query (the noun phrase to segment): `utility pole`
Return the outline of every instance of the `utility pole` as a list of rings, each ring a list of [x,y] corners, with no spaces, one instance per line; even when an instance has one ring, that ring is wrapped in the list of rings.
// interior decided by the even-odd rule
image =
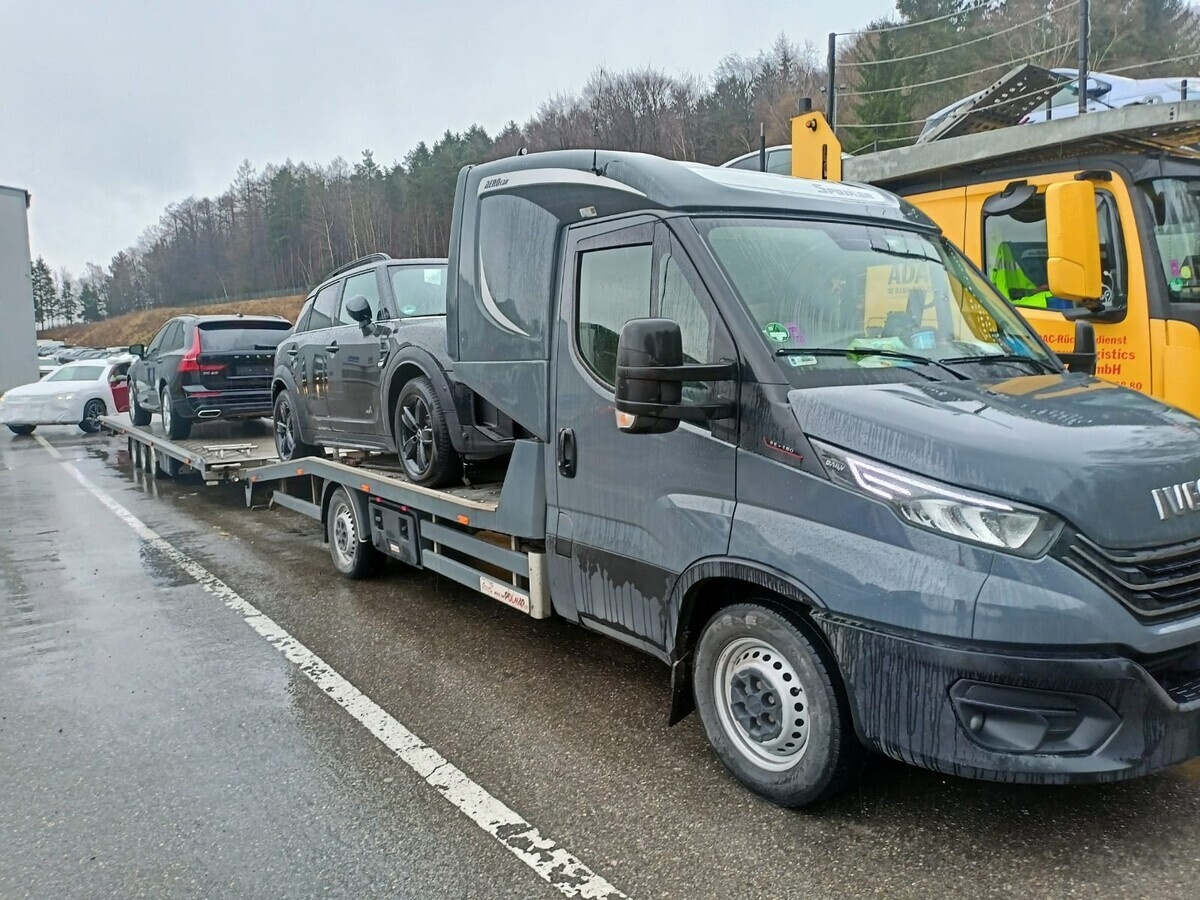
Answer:
[[[1078,74],[1078,113],[1082,116],[1087,110],[1088,95],[1087,91],[1088,83],[1089,29],[1089,0],[1079,0],[1079,36],[1078,45],[1079,51]]]
[[[836,40],[837,34],[832,31],[828,36],[827,74],[828,75],[827,88],[826,118],[831,128],[835,128],[836,122]],[[1083,4],[1087,0],[1081,0]]]

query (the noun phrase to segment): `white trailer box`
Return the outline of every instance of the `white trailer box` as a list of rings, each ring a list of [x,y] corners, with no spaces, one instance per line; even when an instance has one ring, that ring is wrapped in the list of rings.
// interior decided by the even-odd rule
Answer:
[[[0,185],[0,391],[38,380],[36,336],[32,290],[27,210],[29,205],[29,194],[25,190]]]

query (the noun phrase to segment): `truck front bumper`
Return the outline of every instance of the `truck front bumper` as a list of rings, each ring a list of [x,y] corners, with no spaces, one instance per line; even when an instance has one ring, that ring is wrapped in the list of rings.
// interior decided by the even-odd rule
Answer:
[[[856,731],[865,745],[892,758],[948,774],[994,781],[1053,784],[1117,781],[1144,775],[1200,755],[1200,649],[1183,652],[1150,667],[1120,656],[1088,656],[1026,650],[1008,653],[937,644],[877,630],[869,626],[824,613],[814,616],[835,656],[850,699]]]

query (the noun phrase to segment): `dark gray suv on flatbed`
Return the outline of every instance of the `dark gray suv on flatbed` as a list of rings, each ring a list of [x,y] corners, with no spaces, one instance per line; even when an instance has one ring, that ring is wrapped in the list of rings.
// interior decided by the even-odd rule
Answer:
[[[323,446],[397,454],[410,481],[430,487],[454,483],[462,478],[464,464],[507,455],[513,439],[513,421],[453,380],[453,365],[446,351],[446,261],[442,259],[394,259],[380,252],[335,269],[305,300],[292,335],[277,348],[272,389],[277,450],[282,461],[321,454]]]

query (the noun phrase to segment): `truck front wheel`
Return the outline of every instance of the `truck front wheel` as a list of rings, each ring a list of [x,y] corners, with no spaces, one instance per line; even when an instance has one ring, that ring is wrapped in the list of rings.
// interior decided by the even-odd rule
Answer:
[[[377,573],[387,558],[374,547],[369,538],[363,539],[360,530],[360,526],[350,497],[345,488],[339,487],[334,491],[329,504],[326,530],[332,560],[336,569],[342,574],[352,579],[361,579]]]
[[[852,729],[847,705],[817,645],[796,622],[765,606],[741,604],[720,610],[705,627],[697,647],[693,686],[697,708],[708,738],[721,761],[746,787],[784,807],[806,806],[834,794],[844,786],[860,750]]]

